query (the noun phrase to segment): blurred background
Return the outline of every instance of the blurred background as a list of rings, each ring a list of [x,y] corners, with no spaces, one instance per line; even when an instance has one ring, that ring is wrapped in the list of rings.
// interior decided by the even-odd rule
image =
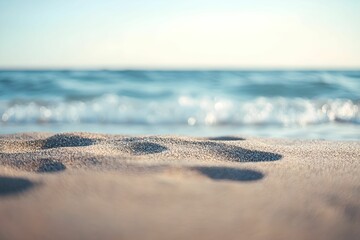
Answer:
[[[227,0],[169,1],[104,1],[0,0],[0,133],[46,131],[50,132],[83,131],[124,134],[169,134],[203,136],[240,135],[317,139],[360,140],[360,134],[360,0],[341,0],[237,1]]]

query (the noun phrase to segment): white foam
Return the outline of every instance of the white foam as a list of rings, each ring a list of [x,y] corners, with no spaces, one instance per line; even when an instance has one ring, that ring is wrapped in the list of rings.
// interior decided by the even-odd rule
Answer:
[[[204,97],[181,96],[172,100],[160,101],[152,100],[148,101],[108,94],[88,101],[28,102],[0,102],[0,122],[5,123],[19,124],[32,123],[67,123],[142,124],[160,124],[201,125],[285,125],[283,126],[318,124],[333,122],[340,122],[356,124],[360,124],[359,102],[354,102],[347,99],[328,99],[322,100],[298,98],[294,99],[282,98],[266,98],[262,97],[246,101]]]

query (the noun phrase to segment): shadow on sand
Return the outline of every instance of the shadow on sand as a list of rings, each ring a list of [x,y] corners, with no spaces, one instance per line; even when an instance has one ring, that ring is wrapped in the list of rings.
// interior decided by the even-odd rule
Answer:
[[[201,166],[203,167],[193,167],[192,169],[197,171],[206,176],[214,180],[220,180],[241,181],[254,181],[262,179],[265,176],[261,172],[253,170],[245,169],[241,169],[226,167],[217,167],[213,166],[209,167],[205,167]]]
[[[18,194],[26,191],[35,186],[35,184],[29,180],[24,178],[18,177],[14,177],[0,176],[0,197],[5,196]]]
[[[245,138],[236,137],[232,136],[221,136],[217,137],[213,137],[207,138],[207,140],[220,141],[238,141],[245,140]]]

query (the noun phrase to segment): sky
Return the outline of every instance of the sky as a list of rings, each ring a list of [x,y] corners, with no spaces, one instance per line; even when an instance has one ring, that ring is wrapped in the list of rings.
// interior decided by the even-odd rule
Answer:
[[[0,0],[0,68],[65,68],[170,69],[188,69],[205,68],[210,69],[233,68],[327,68],[360,68],[360,0],[254,0],[250,1],[234,0],[213,1],[209,0],[120,0],[116,1],[106,0]]]

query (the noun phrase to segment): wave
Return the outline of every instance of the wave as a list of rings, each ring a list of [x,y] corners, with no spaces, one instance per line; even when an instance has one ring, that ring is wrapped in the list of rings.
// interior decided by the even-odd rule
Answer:
[[[341,98],[356,100],[360,100],[360,83],[359,79],[360,71],[136,71],[13,71],[0,71],[0,100],[23,99],[42,99],[47,100],[55,98],[59,99],[76,98],[89,98],[98,97],[105,94],[112,94],[142,99],[147,98],[164,99],[170,97],[182,95],[225,96],[229,98],[240,98],[253,99],[259,97],[309,98],[307,99],[320,98],[330,99]]]
[[[26,124],[79,123],[120,124],[136,124],[151,125],[162,124],[185,125],[277,125],[288,126],[295,125],[300,126],[314,124],[323,124],[335,122],[340,122],[346,124],[360,124],[360,102],[348,99],[316,99],[272,97],[259,97],[252,100],[236,100],[223,98],[193,97],[185,95],[164,100],[138,99],[111,94],[107,94],[93,99],[83,100],[33,101],[0,101],[0,123],[5,124]]]

